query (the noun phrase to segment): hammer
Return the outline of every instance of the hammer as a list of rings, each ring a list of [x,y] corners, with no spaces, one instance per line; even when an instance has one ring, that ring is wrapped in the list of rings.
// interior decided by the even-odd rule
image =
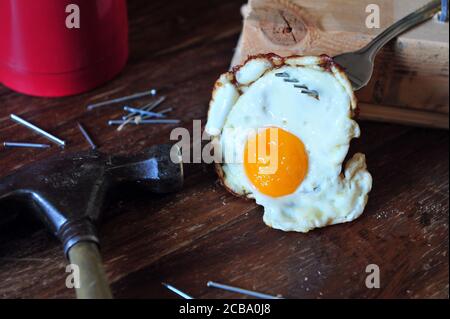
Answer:
[[[75,285],[77,298],[82,299],[108,299],[112,296],[101,261],[96,225],[99,220],[106,195],[113,188],[119,186],[138,186],[146,191],[159,194],[174,192],[182,188],[183,180],[183,167],[179,148],[168,145],[159,145],[131,157],[115,157],[92,151],[56,157],[36,163],[9,176],[0,181],[0,202],[20,201],[26,204],[55,236],[62,242],[65,254],[72,265],[76,265],[79,270],[79,286]]]

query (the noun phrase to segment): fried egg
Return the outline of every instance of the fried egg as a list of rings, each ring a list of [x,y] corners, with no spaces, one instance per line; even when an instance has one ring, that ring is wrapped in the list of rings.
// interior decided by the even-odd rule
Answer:
[[[274,55],[264,55],[250,58],[244,65],[222,75],[215,85],[205,130],[220,147],[222,161],[216,164],[218,173],[224,186],[237,195],[251,198],[264,207],[264,222],[270,227],[285,231],[307,232],[316,228],[353,221],[363,213],[372,187],[372,178],[367,169],[365,155],[356,154],[343,165],[348,153],[351,140],[360,136],[360,128],[352,118],[358,105],[351,86],[344,72],[328,56],[312,57],[292,57],[284,58]]]

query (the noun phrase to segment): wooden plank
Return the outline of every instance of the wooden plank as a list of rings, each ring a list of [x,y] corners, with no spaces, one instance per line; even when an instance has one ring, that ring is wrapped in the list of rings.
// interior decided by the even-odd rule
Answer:
[[[382,0],[373,1],[347,0],[334,1],[330,0],[321,1],[305,0],[250,0],[248,5],[243,8],[244,20],[243,33],[231,65],[241,64],[249,55],[272,52],[284,56],[295,54],[306,55],[327,54],[331,56],[359,49],[372,40],[374,36],[393,23],[426,3],[428,0],[398,0],[394,1]],[[403,35],[383,49],[377,58],[373,79],[367,87],[356,93],[362,104],[381,105],[380,112],[392,106],[397,111],[380,114],[379,118],[398,122],[411,113],[407,110],[425,111],[442,117],[441,123],[448,123],[449,105],[449,74],[448,70],[449,52],[449,25],[432,20]],[[370,4],[379,4],[381,15],[381,29],[368,29],[365,24],[367,14],[365,8]],[[411,124],[427,125],[430,121],[426,118],[415,117]]]
[[[442,129],[449,129],[449,118],[439,113],[422,111],[418,110],[392,107],[362,103],[360,103],[360,109],[359,118],[369,120],[383,122],[391,122],[406,125],[411,125]]]

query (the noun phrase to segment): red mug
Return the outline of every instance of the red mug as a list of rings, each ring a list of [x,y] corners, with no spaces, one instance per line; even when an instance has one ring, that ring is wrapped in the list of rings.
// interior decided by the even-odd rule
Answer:
[[[128,56],[128,25],[126,0],[0,0],[0,83],[16,91],[33,96],[56,97],[78,94],[97,87],[116,76],[125,66]]]

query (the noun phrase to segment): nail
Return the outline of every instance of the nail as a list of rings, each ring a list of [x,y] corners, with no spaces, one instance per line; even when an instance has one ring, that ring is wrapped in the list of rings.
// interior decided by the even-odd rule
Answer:
[[[42,144],[28,143],[10,142],[4,142],[3,144],[5,148],[34,148],[43,149],[50,148],[51,146],[47,144]]]
[[[164,119],[156,119],[154,120],[144,120],[140,121],[137,123],[134,121],[129,121],[129,124],[139,125],[140,124],[177,124],[181,122],[180,120]],[[110,120],[107,124],[111,126],[116,125],[128,124],[127,121],[129,120]]]
[[[90,136],[81,123],[78,122],[77,124],[82,134],[93,150],[97,149],[97,148],[96,144],[95,144]]]
[[[285,78],[289,78],[290,76],[288,73],[284,72],[282,73],[276,73],[275,76],[278,77]]]
[[[270,295],[252,291],[240,288],[230,286],[217,283],[210,281],[207,284],[208,287],[216,288],[232,292],[250,296],[253,297],[261,299],[283,299],[283,298]]]
[[[14,114],[11,114],[10,117],[12,120],[24,126],[41,135],[45,137],[55,143],[63,147],[64,147],[66,143],[62,140],[47,132],[34,125],[27,121]]]
[[[166,114],[174,110],[172,109],[174,108],[167,108],[158,112],[160,114]]]
[[[141,98],[147,96],[154,96],[158,93],[155,89],[151,89],[153,90],[138,93],[123,97],[107,101],[89,105],[87,108],[90,111],[97,108],[110,105],[132,100]]]
[[[126,106],[124,107],[124,111],[129,112],[133,114],[143,115],[145,116],[159,118],[163,118],[166,116],[163,114],[158,113],[142,110],[144,109],[139,109]]]
[[[166,99],[165,95],[157,100],[147,105],[140,109],[146,111],[151,111],[163,103]],[[128,114],[127,116],[123,117],[123,120],[126,120],[132,117],[138,115],[136,114]]]
[[[174,108],[169,108],[162,110],[159,112],[157,113],[164,115],[174,110],[172,109]],[[141,120],[145,120],[151,118],[150,116],[143,116],[142,115]]]
[[[164,283],[161,284],[176,294],[185,299],[189,299],[190,300],[194,299],[194,298],[180,290],[176,288],[171,285]]]
[[[318,100],[319,100],[319,95],[317,91],[311,90],[302,90],[301,93],[306,94]]]
[[[317,91],[313,90],[309,90],[309,88],[305,85],[294,85],[295,88],[303,89],[301,91],[302,94],[306,94],[314,98],[319,100],[319,95]]]
[[[132,117],[129,118],[125,120],[123,120],[123,123],[119,125],[119,128],[118,126],[117,131],[120,131],[118,132],[122,131],[125,126],[133,121],[134,118],[130,118]],[[110,123],[107,124],[111,125]]]
[[[172,109],[174,108],[169,108],[162,110],[156,113],[157,114],[164,115],[174,110]],[[136,114],[135,117],[140,118],[142,120],[151,118],[154,116],[143,116]],[[123,120],[125,121],[130,119],[134,119],[134,117],[132,116],[126,115],[128,116],[123,116],[122,119]],[[149,112],[151,113],[155,113],[155,112]],[[161,118],[166,116],[163,116],[159,118]]]

